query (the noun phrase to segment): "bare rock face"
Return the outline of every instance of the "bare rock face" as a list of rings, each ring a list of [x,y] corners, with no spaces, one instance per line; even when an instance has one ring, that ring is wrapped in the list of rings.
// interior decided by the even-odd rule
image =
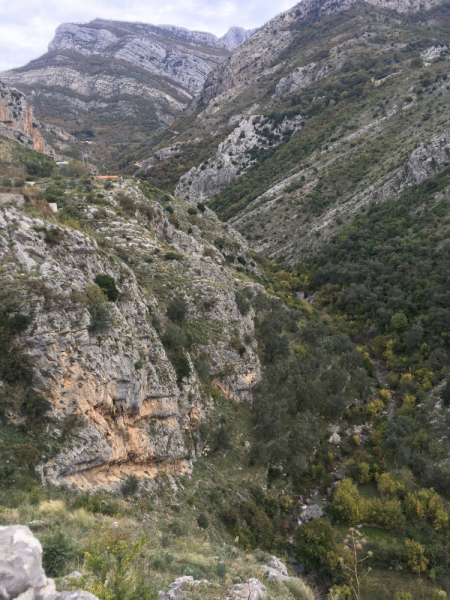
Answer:
[[[26,526],[0,527],[0,600],[97,600],[95,596],[85,591],[63,592],[56,592],[54,581],[46,577],[45,573],[42,567],[42,548],[40,543]]]
[[[192,576],[183,576],[178,578],[173,582],[169,586],[169,591],[165,592],[159,591],[159,600],[176,600],[182,597],[188,593],[193,587],[203,584],[207,584],[209,582],[206,580],[194,580]]]
[[[262,567],[266,572],[268,581],[286,581],[292,578],[288,574],[287,569],[284,563],[278,559],[275,555],[270,557],[269,565],[263,565]]]
[[[230,50],[233,51],[237,48],[253,34],[255,30],[246,30],[241,27],[231,27],[224,36],[220,38],[221,42]]]
[[[326,78],[340,70],[341,66],[340,64],[333,68],[328,66],[324,67],[318,71],[316,63],[310,63],[310,64],[297,68],[288,76],[280,80],[275,90],[275,95],[281,95],[295,92],[307,87],[316,82]]]
[[[39,122],[34,119],[33,114],[33,110],[24,94],[15,89],[10,89],[0,81],[0,135],[12,140],[17,141],[22,145],[30,149],[47,154],[54,155],[53,149],[45,142],[39,130],[40,126]]]
[[[419,183],[436,174],[450,163],[450,130],[447,129],[431,138],[412,152],[409,159],[392,175],[384,177],[350,200],[347,205],[353,213],[372,202],[381,203],[391,200],[412,186]],[[312,230],[321,231],[336,217],[339,211],[337,208],[333,208],[320,217],[320,223],[313,225]]]
[[[199,167],[194,167],[181,177],[175,193],[191,201],[208,201],[215,195],[227,187],[237,176],[248,168],[253,162],[250,152],[254,147],[267,148],[268,144],[267,133],[271,136],[273,147],[281,142],[284,135],[289,136],[302,128],[304,122],[302,116],[286,119],[279,125],[273,124],[269,120],[252,115],[245,117],[238,116],[239,124],[233,131],[219,146],[215,156],[206,163],[202,163]]]
[[[317,505],[311,505],[302,512],[300,517],[302,521],[306,522],[317,519],[322,518],[323,514],[321,507]]]

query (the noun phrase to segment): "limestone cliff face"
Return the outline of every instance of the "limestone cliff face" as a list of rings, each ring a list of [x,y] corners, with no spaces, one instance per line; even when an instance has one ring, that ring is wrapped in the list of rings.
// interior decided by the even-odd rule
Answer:
[[[212,401],[202,387],[193,364],[197,357],[209,356],[212,377],[230,399],[247,401],[250,388],[261,376],[257,352],[249,345],[243,358],[229,343],[233,336],[253,333],[252,313],[243,316],[237,308],[234,291],[235,283],[220,254],[199,234],[191,236],[172,227],[161,213],[146,227],[141,219],[123,219],[110,209],[93,239],[82,233],[28,218],[18,208],[3,208],[0,212],[0,259],[4,267],[3,286],[16,274],[25,277],[30,284],[24,311],[34,317],[22,340],[35,363],[34,386],[52,403],[56,416],[77,415],[82,423],[73,446],[41,467],[43,477],[55,483],[73,483],[80,487],[113,486],[132,473],[142,477],[154,477],[158,472],[181,473],[190,468],[199,448],[192,435],[204,418]],[[167,274],[167,286],[174,277],[178,282],[177,294],[185,298],[192,332],[196,335],[197,323],[210,323],[214,331],[222,331],[219,339],[199,341],[187,354],[191,374],[180,385],[173,366],[152,323],[149,305],[155,318],[165,318],[157,297],[140,286],[132,269],[120,260],[98,250],[97,238],[104,244],[108,242],[136,257],[163,243],[184,255],[186,260]],[[113,324],[106,330],[95,333],[91,314],[82,299],[98,274],[108,274],[114,278],[121,297],[109,305]],[[141,262],[139,277],[157,278],[156,268],[166,273],[165,258],[158,266]],[[45,242],[45,227],[56,227],[58,244]],[[126,187],[127,194],[148,207],[148,202],[134,187]],[[99,207],[86,207],[87,217],[95,215]],[[111,206],[115,206],[114,192],[110,194]]]
[[[53,150],[44,140],[39,130],[40,124],[33,118],[33,110],[27,100],[25,95],[17,90],[8,88],[0,80],[0,135],[20,142],[21,144],[34,150],[46,154],[54,154]]]
[[[236,115],[232,120],[240,122],[233,131],[219,146],[215,156],[207,162],[191,169],[181,177],[175,193],[194,202],[207,202],[218,193],[224,189],[241,173],[253,163],[250,152],[254,147],[269,148],[268,141],[264,136],[268,134],[273,138],[270,145],[275,146],[283,141],[283,136],[289,137],[294,133],[302,128],[303,120],[302,116],[286,119],[278,125],[263,117],[252,115],[248,116]]]

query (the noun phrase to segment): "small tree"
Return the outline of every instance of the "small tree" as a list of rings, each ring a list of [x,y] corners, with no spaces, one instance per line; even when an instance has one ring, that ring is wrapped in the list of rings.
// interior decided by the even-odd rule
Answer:
[[[424,547],[420,543],[413,540],[405,539],[406,551],[406,561],[409,568],[412,572],[419,575],[423,572],[427,570],[429,560],[425,557],[424,552]]]
[[[82,588],[88,590],[100,600],[156,600],[157,595],[153,588],[147,583],[148,575],[141,558],[141,551],[146,541],[145,535],[137,540],[132,539],[129,533],[117,528],[100,529],[100,525],[88,535],[82,548],[85,559],[84,567],[86,572],[81,581]]]
[[[391,327],[396,331],[401,333],[402,332],[406,331],[408,327],[408,322],[407,318],[403,313],[399,312],[392,316],[390,323]]]
[[[198,515],[197,520],[198,526],[204,529],[206,529],[209,525],[209,520],[207,515],[205,515],[207,514],[203,512]]]
[[[442,390],[441,394],[441,398],[445,406],[450,406],[450,378],[449,378],[446,383]]]
[[[121,493],[125,496],[134,496],[137,492],[139,488],[139,478],[135,475],[130,475],[123,483],[121,486]]]
[[[337,546],[334,537],[334,531],[330,522],[325,519],[317,519],[304,524],[296,529],[295,533],[296,553],[299,560],[310,566],[315,566],[318,564],[328,564],[333,567],[337,566],[339,558],[337,552]]]
[[[362,576],[358,566],[372,556],[372,552],[368,551],[364,557],[360,558],[360,553],[363,549],[363,545],[367,542],[359,531],[353,528],[350,528],[349,533],[345,539],[344,542],[350,552],[349,560],[347,565],[343,556],[339,559],[344,570],[349,571],[351,587],[355,597],[360,600],[360,585],[362,580],[368,575],[371,570],[370,566]]]

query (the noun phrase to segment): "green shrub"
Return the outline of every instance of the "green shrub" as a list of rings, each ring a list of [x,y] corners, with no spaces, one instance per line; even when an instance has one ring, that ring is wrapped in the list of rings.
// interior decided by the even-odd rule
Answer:
[[[110,308],[106,302],[102,304],[93,304],[87,307],[90,314],[91,319],[89,327],[89,331],[95,334],[103,333],[107,331],[112,327],[113,323],[113,319]]]
[[[408,322],[407,318],[404,313],[398,312],[392,316],[390,323],[391,326],[395,331],[402,332],[406,331],[408,327]]]
[[[114,278],[106,274],[100,274],[95,277],[95,282],[101,289],[105,294],[110,302],[115,302],[119,296],[119,292],[116,287]]]
[[[168,323],[166,327],[165,331],[162,337],[162,341],[165,347],[169,350],[173,351],[177,351],[186,346],[187,338],[185,332],[179,327],[173,323]]]
[[[287,588],[292,596],[297,600],[315,600],[316,597],[312,589],[307,586],[301,579],[296,578],[292,578],[292,579],[284,581],[284,584]]]
[[[172,358],[172,362],[176,372],[177,378],[177,382],[180,386],[184,378],[189,378],[191,372],[189,362],[187,358],[183,356]]]
[[[331,564],[336,565],[338,560],[337,545],[334,539],[334,532],[331,523],[325,519],[316,519],[304,524],[296,529],[294,538],[296,547],[296,553],[299,560],[300,561],[311,567],[317,566],[323,564]]]
[[[44,238],[45,242],[52,246],[60,243],[62,239],[62,232],[59,228],[53,227],[49,229],[45,229],[45,234]]]
[[[246,296],[245,292],[242,290],[236,290],[235,293],[235,299],[237,307],[239,311],[243,316],[247,315],[249,311],[251,306],[249,301]]]
[[[209,379],[210,375],[210,366],[205,360],[201,359],[197,359],[194,363],[194,366],[196,371],[199,378],[202,383],[207,383]]]
[[[196,215],[198,214],[198,210],[197,209],[193,207],[189,207],[188,210],[188,214],[191,215]]]
[[[184,255],[171,251],[166,253],[165,252],[164,258],[167,260],[173,260],[182,261],[184,257],[182,256]]]
[[[146,541],[145,536],[138,539],[131,538],[119,528],[113,528],[103,529],[98,527],[84,537],[84,545],[83,549],[85,558],[84,570],[85,574],[81,583],[100,600],[156,600],[157,594],[148,582],[148,564],[143,559],[142,549]]]
[[[206,209],[205,205],[203,203],[199,202],[198,204],[197,202],[197,207],[200,212],[204,213]]]
[[[450,407],[450,378],[449,378],[443,388],[440,395],[444,405],[448,407],[449,405]]]
[[[119,198],[119,203],[122,209],[127,212],[132,213],[134,214],[136,210],[136,204],[134,200],[130,197],[126,195],[121,195]]]
[[[233,449],[233,432],[231,428],[224,423],[223,422],[214,434],[214,451],[225,451]]]
[[[231,529],[232,529],[237,525],[239,517],[238,510],[237,512],[236,508],[230,505],[226,505],[223,509],[221,516],[226,525]]]
[[[166,316],[174,323],[180,324],[185,320],[187,313],[187,305],[185,300],[179,297],[174,297],[169,303],[166,312]]]
[[[209,520],[207,515],[203,512],[198,515],[197,520],[198,526],[204,529],[208,528],[209,524]]]
[[[127,496],[134,496],[138,492],[139,488],[139,478],[135,475],[130,475],[123,483],[120,488],[122,495]]]
[[[73,556],[74,550],[66,537],[62,532],[58,531],[52,535],[43,539],[43,549],[42,562],[46,575],[53,577],[60,577],[64,575],[67,562]]]

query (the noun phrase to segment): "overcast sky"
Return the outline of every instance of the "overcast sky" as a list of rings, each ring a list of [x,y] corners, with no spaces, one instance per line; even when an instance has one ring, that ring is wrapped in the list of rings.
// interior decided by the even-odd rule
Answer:
[[[128,21],[138,21],[155,24],[170,24],[210,32],[220,36],[224,34],[231,25],[241,26],[247,29],[260,26],[272,17],[294,5],[296,0],[231,0],[0,0],[0,71],[22,65],[46,52],[49,43],[57,26],[64,22],[86,22],[98,17],[108,19]]]

